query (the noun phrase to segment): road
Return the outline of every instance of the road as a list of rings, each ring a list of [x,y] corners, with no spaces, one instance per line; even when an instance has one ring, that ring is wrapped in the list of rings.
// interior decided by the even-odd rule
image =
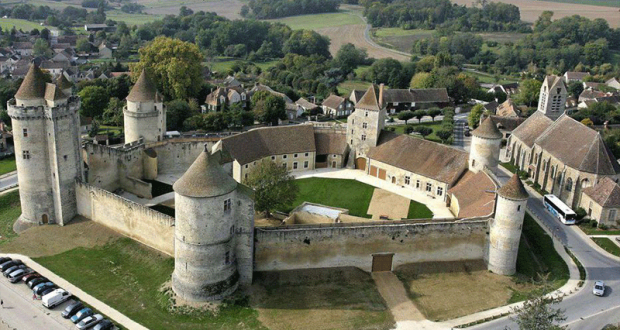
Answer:
[[[18,184],[18,180],[16,172],[15,174],[7,176],[1,179],[0,180],[0,191],[2,191]]]
[[[545,210],[541,199],[530,197],[527,206],[529,211],[537,216],[545,226],[555,232],[559,240],[580,260],[587,272],[587,279],[584,286],[579,292],[568,297],[554,307],[564,309],[567,319],[563,324],[574,330],[595,330],[602,329],[606,324],[620,322],[620,262],[601,253],[589,245],[589,239],[575,226],[565,226],[558,221]],[[518,329],[518,326],[507,317],[492,321],[469,329],[502,329],[506,326],[512,329]],[[604,297],[597,297],[592,294],[593,283],[597,280],[603,280],[606,285],[606,293]],[[507,180],[508,176],[502,176],[500,180]]]

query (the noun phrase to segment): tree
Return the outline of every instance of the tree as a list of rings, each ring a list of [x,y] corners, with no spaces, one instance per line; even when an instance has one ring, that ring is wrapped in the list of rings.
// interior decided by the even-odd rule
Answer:
[[[404,120],[406,125],[408,120],[413,118],[414,116],[414,112],[410,111],[403,111],[398,113],[397,118],[400,120]]]
[[[98,118],[102,116],[104,111],[108,104],[109,97],[104,87],[96,86],[87,86],[82,89],[78,94],[81,99],[81,105],[80,112],[84,117]]]
[[[584,118],[586,119],[581,120],[581,123],[587,126],[592,126],[594,125],[593,121],[589,118]]]
[[[283,98],[266,91],[255,93],[252,97],[252,107],[257,120],[263,123],[269,123],[274,126],[278,126],[278,120],[282,120],[286,119],[286,113],[285,102]]]
[[[578,81],[573,81],[568,84],[568,89],[569,95],[573,96],[574,98],[578,99],[580,94],[583,92],[584,88],[582,83]]]
[[[412,130],[422,136],[424,138],[429,135],[433,132],[433,129],[429,127],[423,126],[417,126]]]
[[[537,104],[539,98],[541,86],[542,86],[542,82],[534,79],[526,79],[521,83],[519,87],[520,91],[513,98],[516,103],[521,104],[527,104],[530,108],[533,104]]]
[[[547,275],[541,277],[542,288],[529,294],[528,298],[521,307],[512,308],[512,312],[517,315],[511,319],[516,322],[520,329],[537,330],[556,330],[567,329],[567,326],[560,326],[555,323],[567,320],[563,310],[550,307],[562,301],[562,296],[545,296],[545,293],[553,291],[550,286],[547,279]]]
[[[432,108],[427,111],[427,115],[429,115],[432,119],[434,122],[435,117],[439,116],[441,114],[441,110],[437,108]]]
[[[122,126],[124,117],[123,109],[125,102],[115,97],[109,99],[108,104],[103,113],[103,123],[114,126]]]
[[[46,40],[42,38],[38,38],[35,42],[33,46],[33,55],[37,56],[41,56],[50,57],[53,55],[53,52],[49,46],[49,45]]]
[[[485,110],[484,106],[481,104],[476,104],[471,110],[469,115],[468,116],[468,121],[469,127],[474,128],[476,128],[479,124],[481,115],[482,115]]]
[[[93,46],[92,45],[87,38],[81,38],[76,41],[76,48],[79,52],[90,53],[92,49]]]
[[[378,83],[382,83],[386,84],[392,88],[406,88],[408,85],[413,75],[414,70],[413,65],[403,67],[402,63],[391,58],[386,58],[377,60],[373,63],[366,73],[369,80]]]
[[[189,105],[186,101],[179,99],[167,102],[166,118],[167,130],[182,130],[183,124],[187,118],[191,117],[192,113]]]
[[[151,76],[157,86],[159,91],[168,99],[185,99],[196,96],[200,90],[202,84],[200,83],[203,79],[203,69],[202,64],[203,56],[198,47],[194,44],[171,38],[161,36],[156,38],[149,44],[139,50],[140,58],[139,62],[131,66],[131,71],[139,73],[145,68]],[[138,78],[140,74],[134,74],[134,79]]]
[[[291,53],[308,56],[315,54],[317,54],[326,58],[331,58],[329,50],[330,41],[329,38],[323,36],[312,30],[294,30],[291,34],[288,40],[284,42],[283,49],[283,53]]]
[[[278,209],[283,209],[287,207],[296,199],[299,189],[295,183],[293,177],[289,175],[287,168],[279,165],[272,161],[268,160],[264,160],[250,170],[247,177],[244,181],[244,183],[255,190],[255,194],[254,198],[255,204],[255,209],[260,212],[265,212],[269,218],[271,211]]]
[[[446,143],[453,133],[451,130],[448,130],[443,128],[434,133],[441,139],[443,143]]]
[[[434,78],[431,73],[424,72],[420,72],[415,74],[412,78],[410,82],[410,87],[413,88],[417,89],[432,88],[434,85]]]
[[[94,137],[98,134],[100,126],[99,121],[95,119],[93,119],[91,123],[91,127],[88,133],[88,134],[90,137]]]
[[[358,49],[351,43],[347,43],[340,48],[337,53],[333,61],[333,67],[340,67],[345,74],[351,73],[355,69],[360,65],[364,64],[368,61],[367,56],[367,50],[362,48]]]
[[[418,120],[418,123],[420,123],[422,118],[427,114],[425,110],[421,110],[421,109],[419,110],[415,110],[413,113],[414,117]]]

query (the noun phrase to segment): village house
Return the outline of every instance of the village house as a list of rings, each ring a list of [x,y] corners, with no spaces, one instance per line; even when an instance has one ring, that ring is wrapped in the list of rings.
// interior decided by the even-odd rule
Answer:
[[[503,93],[507,95],[508,96],[518,93],[519,89],[518,83],[509,83],[507,84],[496,84],[489,88],[487,92],[490,93]]]
[[[589,218],[598,221],[599,225],[618,227],[620,226],[620,187],[616,181],[609,177],[604,177],[595,185],[584,189],[579,206],[585,210]]]
[[[15,42],[12,47],[15,53],[16,53],[22,56],[31,56],[33,51],[33,43],[28,41],[29,42]]]
[[[216,112],[223,111],[226,107],[230,108],[233,104],[240,104],[243,109],[246,109],[248,107],[249,101],[248,93],[244,89],[240,87],[219,87],[212,92],[208,95],[205,101],[205,107],[202,112]]]
[[[316,114],[316,113],[320,108],[319,106],[311,102],[304,98],[299,98],[295,103],[302,113],[307,112],[311,114]]]
[[[393,114],[401,111],[421,109],[425,109],[433,107],[443,108],[451,104],[451,101],[445,88],[431,88],[427,89],[386,89],[384,92],[384,100],[388,113]]]
[[[517,108],[517,107],[514,102],[510,97],[506,101],[501,104],[497,106],[495,113],[496,116],[501,117],[519,117],[521,113],[521,110]]]
[[[620,90],[620,81],[614,77],[606,81],[605,84],[609,87],[611,87]]]
[[[333,94],[332,94],[322,102],[322,106],[323,112],[326,116],[335,117],[341,117],[350,115],[354,109],[354,104],[347,99]]]
[[[571,72],[567,71],[563,76],[565,83],[568,84],[572,82],[583,82],[584,78],[591,75],[587,72]]]

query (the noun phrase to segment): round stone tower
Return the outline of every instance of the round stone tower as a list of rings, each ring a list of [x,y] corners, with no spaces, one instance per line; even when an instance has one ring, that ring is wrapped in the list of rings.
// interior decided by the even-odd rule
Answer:
[[[504,275],[513,275],[516,271],[516,263],[520,239],[527,201],[529,196],[518,176],[515,173],[509,181],[498,190],[498,194],[494,219],[492,221],[490,227],[488,262],[488,269],[494,273]]]
[[[79,98],[64,93],[58,84],[47,83],[45,74],[35,65],[31,65],[15,97],[8,102],[8,113],[11,118],[14,135],[15,151],[22,213],[14,228],[19,230],[32,225],[50,223],[66,224],[77,214],[75,191],[75,181],[83,179],[83,166],[81,158],[81,146],[79,133],[80,125],[78,111],[80,104]]]
[[[501,142],[503,135],[495,125],[489,116],[481,123],[479,127],[472,132],[472,136],[469,160],[469,170],[476,173],[483,169],[485,166],[491,169],[497,168],[500,152]]]
[[[129,143],[137,141],[141,138],[146,142],[152,142],[161,141],[165,133],[166,125],[166,115],[162,97],[158,91],[154,83],[148,78],[144,69],[127,97],[127,104],[124,110],[124,125],[125,143]]]
[[[184,299],[191,301],[199,301],[218,300],[234,292],[237,288],[239,280],[235,251],[235,208],[240,207],[236,192],[238,184],[220,165],[220,152],[211,155],[205,145],[205,151],[201,153],[187,171],[173,186],[175,193],[175,268],[172,278],[172,287],[175,293]]]

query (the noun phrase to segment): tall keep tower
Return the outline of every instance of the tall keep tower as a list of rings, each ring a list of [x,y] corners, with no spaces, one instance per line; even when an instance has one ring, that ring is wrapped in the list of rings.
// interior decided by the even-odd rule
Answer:
[[[191,301],[203,301],[220,299],[234,292],[239,285],[250,284],[252,280],[253,262],[253,227],[254,205],[252,200],[253,192],[242,184],[238,184],[220,165],[220,151],[211,155],[205,145],[205,149],[182,177],[174,184],[175,196],[175,268],[172,278],[172,287],[175,293],[184,299]]]
[[[541,87],[537,112],[538,110],[554,121],[565,112],[565,106],[568,95],[567,87],[562,77],[552,75],[545,78]]]
[[[22,213],[16,227],[36,224],[53,223],[63,225],[69,222],[77,213],[75,190],[75,179],[83,180],[83,164],[80,151],[81,147],[79,128],[80,124],[78,112],[80,105],[79,97],[70,95],[70,84],[61,77],[55,84],[47,83],[45,75],[34,63],[30,68],[14,98],[8,102],[8,113],[12,120]]]
[[[488,269],[496,274],[507,275],[513,275],[516,271],[516,263],[520,239],[527,201],[529,196],[518,176],[515,173],[510,180],[498,190],[498,195],[496,205],[495,217],[490,227],[490,239],[488,259]]]
[[[471,147],[469,157],[469,170],[476,173],[483,169],[485,166],[491,169],[497,168],[500,153],[501,141],[503,135],[495,125],[490,117],[487,117],[472,133]]]
[[[154,142],[163,140],[166,129],[166,110],[163,104],[163,100],[155,85],[147,76],[144,69],[127,97],[127,104],[124,110],[124,125],[125,143],[130,143],[143,138],[145,142]]]
[[[356,105],[355,110],[347,119],[347,142],[351,148],[351,150],[355,150],[356,157],[365,156],[371,147],[377,146],[379,136],[385,125],[385,121],[388,117],[384,106],[383,95],[383,83],[378,88],[373,84],[368,89],[361,99]]]

